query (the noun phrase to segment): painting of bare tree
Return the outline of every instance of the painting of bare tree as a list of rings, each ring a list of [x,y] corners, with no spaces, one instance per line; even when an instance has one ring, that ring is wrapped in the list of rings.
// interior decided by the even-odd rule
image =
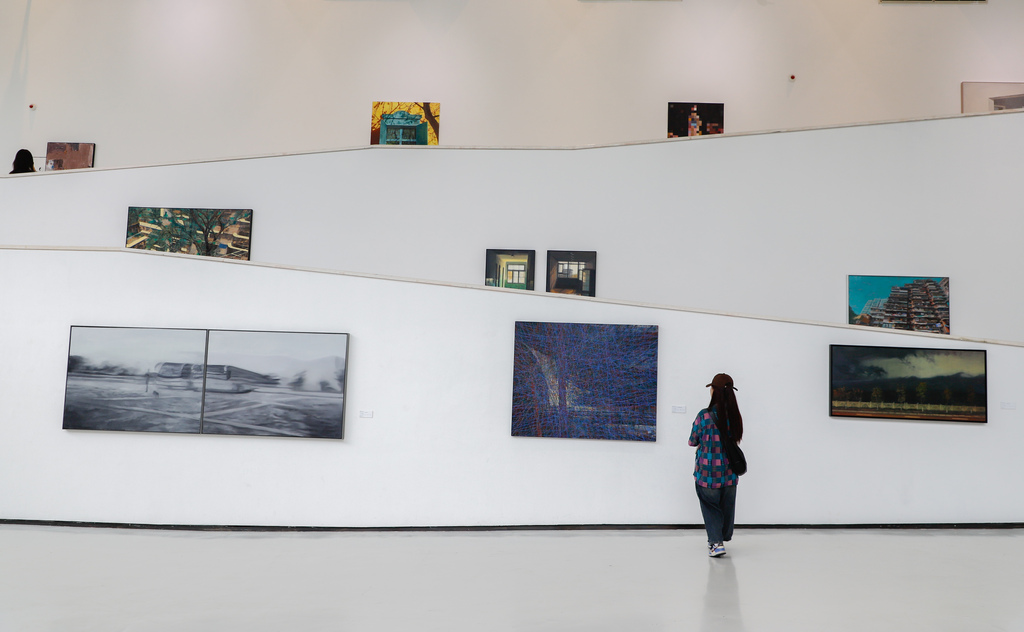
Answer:
[[[436,102],[374,102],[372,108],[370,138],[370,145],[439,145],[440,104]]]
[[[142,207],[129,207],[126,247],[131,248],[244,260],[249,260],[252,219],[252,211],[248,209],[209,209]]]

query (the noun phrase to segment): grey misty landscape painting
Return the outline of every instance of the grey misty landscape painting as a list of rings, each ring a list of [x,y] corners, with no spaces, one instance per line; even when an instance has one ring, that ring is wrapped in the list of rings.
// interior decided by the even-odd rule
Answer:
[[[63,427],[70,429],[141,431],[183,433],[200,433],[202,402],[202,368],[205,354],[206,330],[198,330],[91,327],[73,326],[71,332]],[[199,367],[197,378],[169,380],[163,377],[167,365]]]
[[[210,331],[203,426],[203,433],[342,438],[345,379],[348,335],[341,334],[224,331]]]
[[[63,428],[76,429],[342,438],[348,335],[344,334],[90,327],[72,327]]]

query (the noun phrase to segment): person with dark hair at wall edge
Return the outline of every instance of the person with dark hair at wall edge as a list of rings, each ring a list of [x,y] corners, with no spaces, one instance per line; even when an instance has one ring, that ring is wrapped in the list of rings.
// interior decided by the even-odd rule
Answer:
[[[723,443],[723,433],[737,444],[742,439],[743,425],[735,394],[736,389],[730,376],[719,372],[707,386],[711,388],[711,399],[708,407],[700,411],[694,421],[688,444],[696,447],[694,475],[696,490],[708,538],[708,551],[710,557],[719,557],[726,554],[724,543],[731,540],[733,533],[738,476],[731,469]]]
[[[13,168],[10,174],[14,174],[35,172],[33,154],[27,149],[20,149],[16,154],[15,158],[12,164]]]

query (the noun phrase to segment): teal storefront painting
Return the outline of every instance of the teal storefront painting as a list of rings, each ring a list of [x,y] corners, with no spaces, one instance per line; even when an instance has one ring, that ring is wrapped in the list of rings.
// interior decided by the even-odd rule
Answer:
[[[380,143],[390,145],[428,145],[428,131],[426,122],[421,122],[421,117],[405,111],[398,111],[390,114],[386,114],[381,117],[380,130]]]

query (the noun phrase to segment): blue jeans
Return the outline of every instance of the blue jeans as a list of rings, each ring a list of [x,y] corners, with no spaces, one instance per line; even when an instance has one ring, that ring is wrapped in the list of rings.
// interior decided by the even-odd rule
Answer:
[[[709,488],[695,485],[708,538],[709,543],[718,543],[730,541],[733,535],[736,497],[736,485],[727,486],[719,488]]]

